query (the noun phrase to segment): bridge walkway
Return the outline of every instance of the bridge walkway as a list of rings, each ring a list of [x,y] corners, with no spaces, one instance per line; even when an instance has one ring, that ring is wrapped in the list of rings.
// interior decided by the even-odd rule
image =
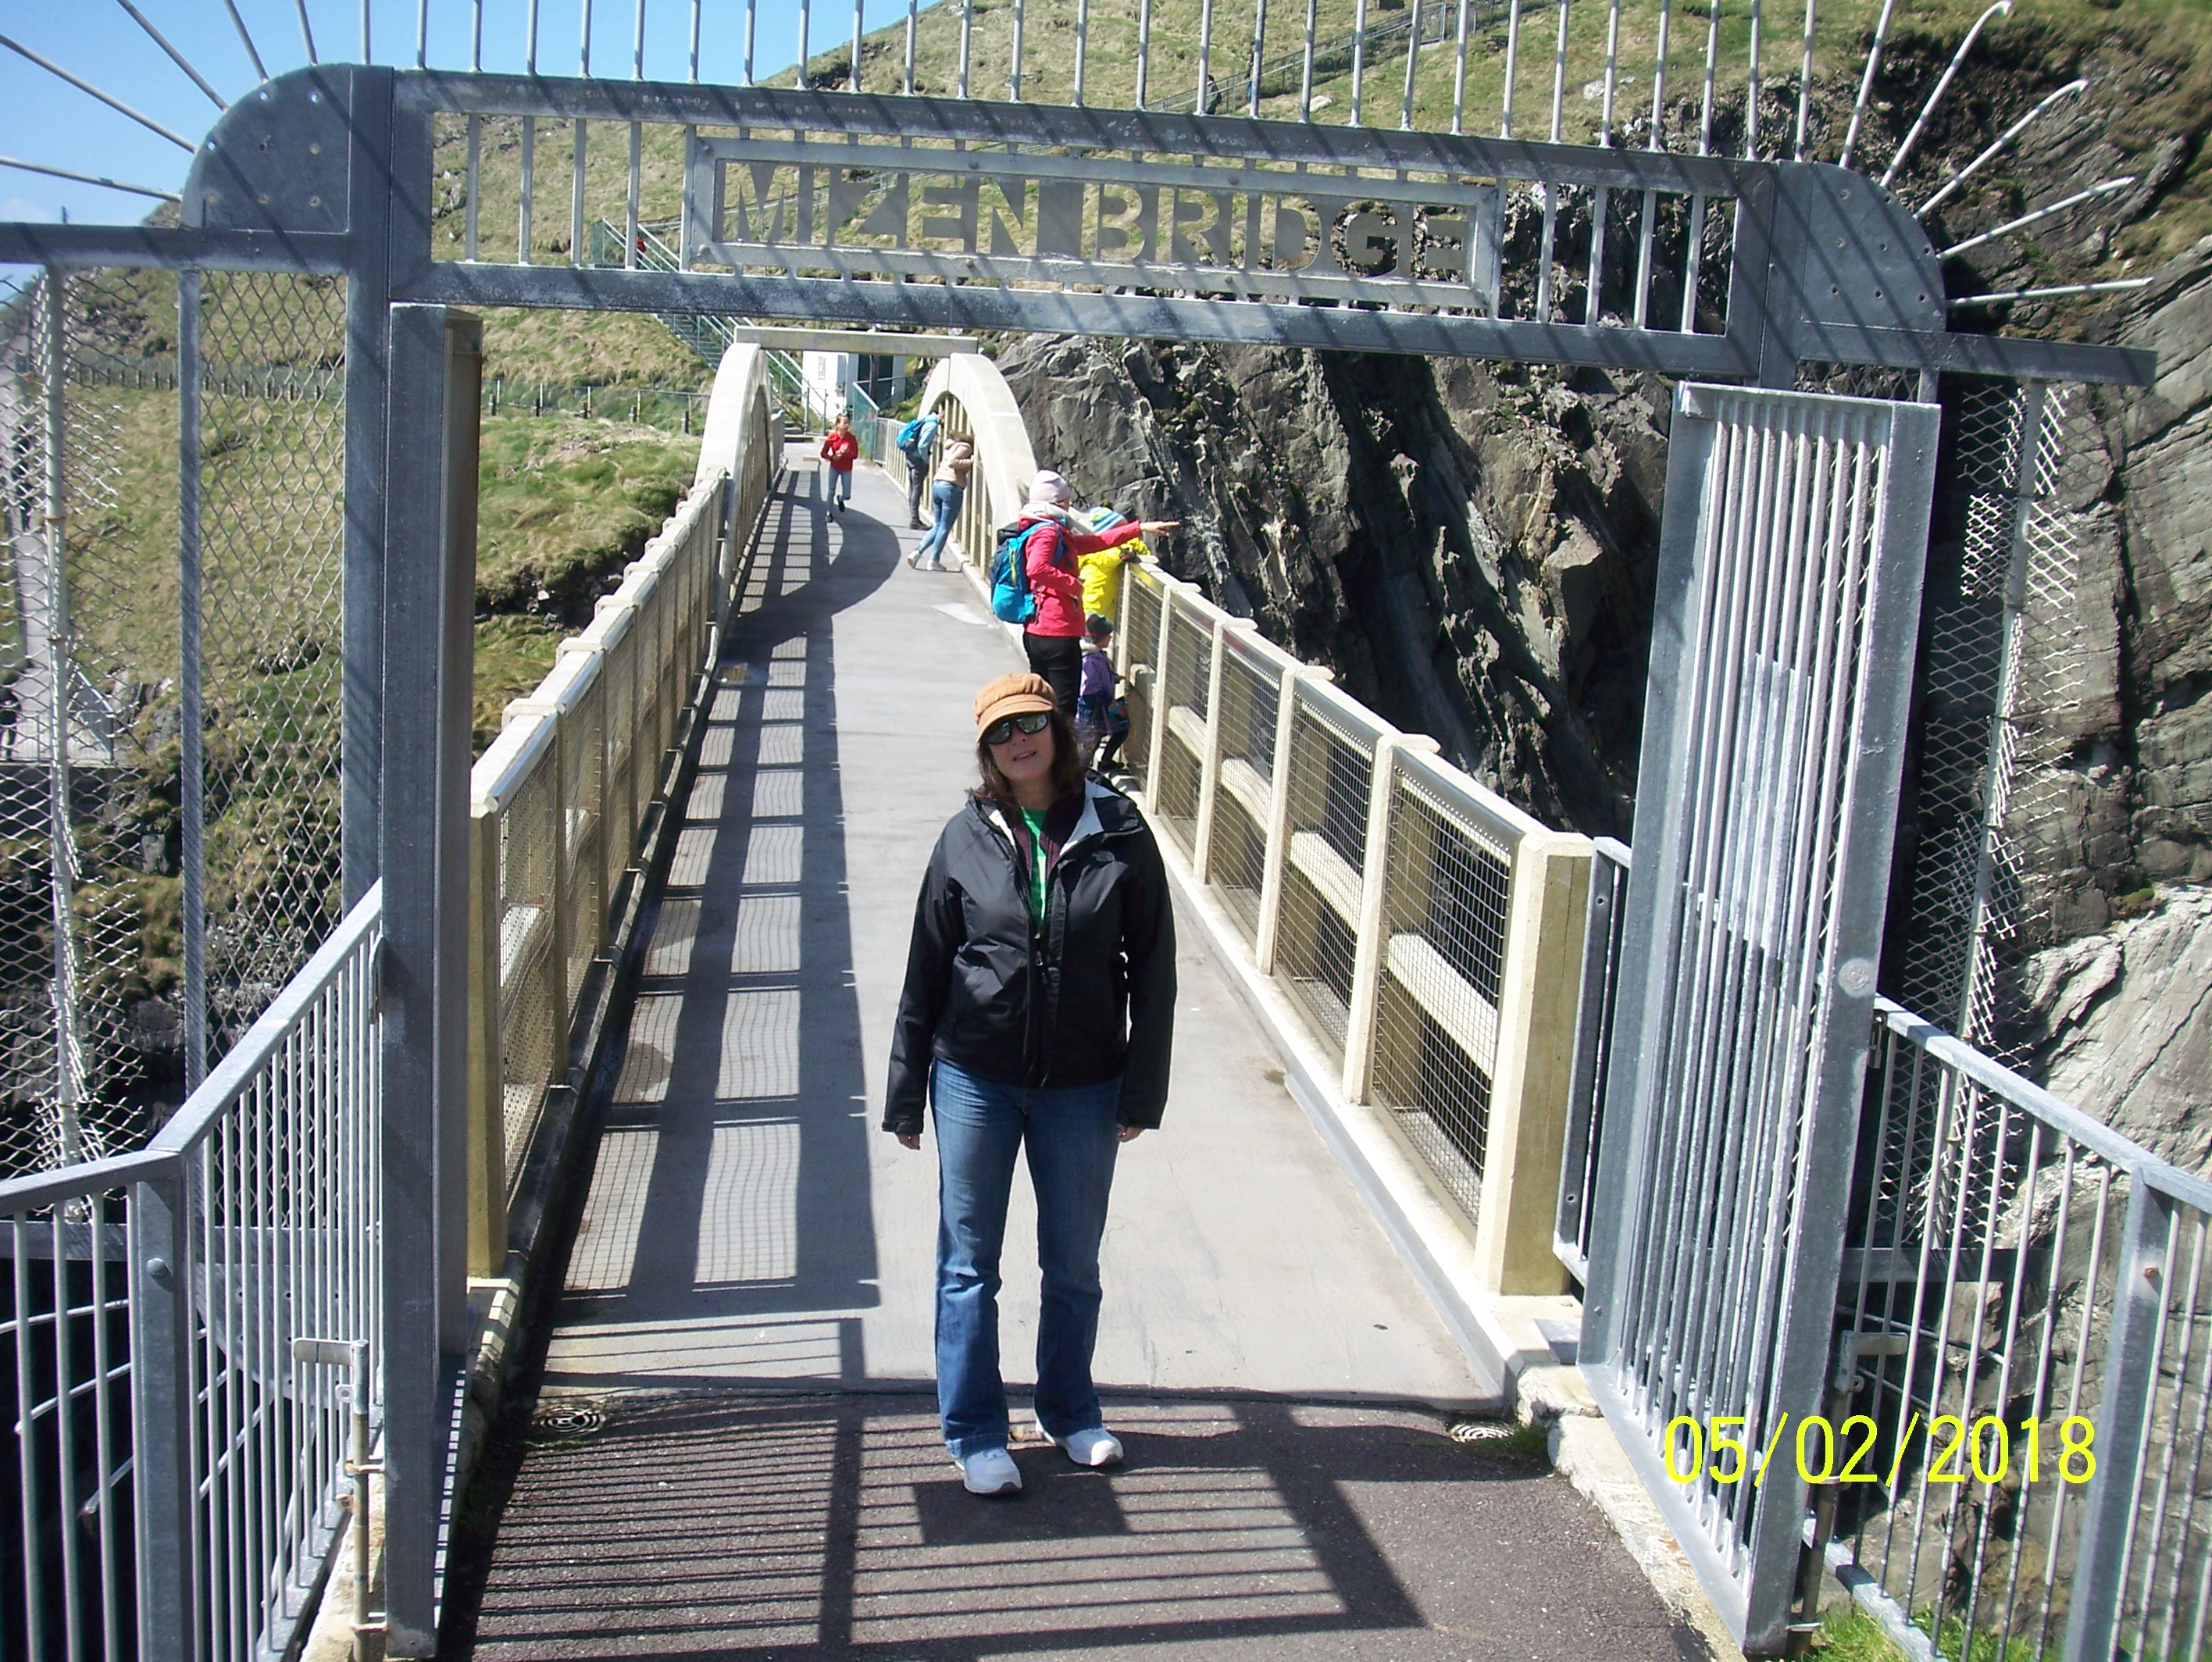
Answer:
[[[597,1113],[598,1143],[528,1426],[492,1452],[458,1535],[443,1656],[970,1659],[984,1655],[1591,1658],[1697,1655],[1598,1514],[1550,1471],[1526,1435],[1451,1428],[1479,1395],[1474,1376],[1285,1089],[1267,1041],[1185,919],[1174,1087],[1164,1127],[1123,1150],[1107,1242],[1097,1372],[1130,1459],[1116,1473],[1077,1472],[1048,1447],[1016,1447],[1030,1487],[1011,1503],[967,1496],[936,1435],[930,1380],[934,1152],[908,1153],[875,1128],[915,887],[936,832],[973,773],[971,690],[1019,658],[964,579],[910,571],[903,501],[881,473],[862,468],[851,510],[829,513],[811,464],[795,446],[726,652],[665,884],[647,903],[643,967]],[[1027,1186],[1018,1182],[1006,1256],[1001,1342],[1019,1422],[1037,1299]]]

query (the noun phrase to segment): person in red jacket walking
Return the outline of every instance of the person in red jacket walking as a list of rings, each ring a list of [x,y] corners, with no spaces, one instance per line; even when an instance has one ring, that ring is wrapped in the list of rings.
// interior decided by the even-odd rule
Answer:
[[[1024,626],[1024,643],[1030,669],[1050,684],[1060,712],[1073,721],[1078,701],[1085,620],[1078,557],[1118,546],[1139,537],[1149,538],[1176,528],[1176,521],[1133,521],[1096,533],[1073,525],[1067,512],[1073,494],[1066,480],[1055,470],[1042,470],[1032,479],[1028,503],[1017,524],[1019,528],[1036,527],[1022,544],[1028,585],[1035,599],[1035,614]]]
[[[839,413],[830,432],[824,438],[820,452],[821,459],[828,463],[830,470],[830,506],[838,512],[851,498],[853,471],[860,450],[848,413]]]

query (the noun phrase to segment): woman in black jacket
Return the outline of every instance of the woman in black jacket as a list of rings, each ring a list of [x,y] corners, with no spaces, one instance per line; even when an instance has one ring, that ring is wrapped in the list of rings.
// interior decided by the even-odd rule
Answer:
[[[1042,1293],[1034,1405],[1039,1429],[1080,1465],[1108,1466],[1122,1458],[1121,1444],[1105,1428],[1091,1371],[1101,1296],[1098,1259],[1117,1146],[1159,1125],[1166,1093],[1175,994],[1173,922],[1164,868],[1150,830],[1126,797],[1084,776],[1072,726],[1038,675],[1002,676],[975,699],[981,785],[942,831],[922,884],[890,1060],[884,1129],[919,1149],[926,1094],[934,1104],[941,1177],[936,1294],[936,1361],[943,1435],[971,1493],[1000,1495],[1019,1489],[996,1341],[999,1263],[1015,1159],[1024,1145],[1037,1203]]]

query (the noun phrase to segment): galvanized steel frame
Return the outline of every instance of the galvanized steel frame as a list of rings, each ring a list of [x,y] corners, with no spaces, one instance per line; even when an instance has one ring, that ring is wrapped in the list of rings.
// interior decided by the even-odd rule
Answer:
[[[1660,1424],[1677,1411],[1716,1412],[1717,1373],[1729,1379],[1718,1412],[1745,1406],[1761,1446],[1774,1413],[1809,1414],[1822,1402],[1886,895],[1935,465],[1938,411],[1932,406],[1686,385],[1679,389],[1669,447],[1668,500],[1696,509],[1670,515],[1662,532],[1637,811],[1636,862],[1621,955],[1644,979],[1616,1012],[1598,1186],[1609,1200],[1590,1245],[1581,1368],[1722,1615],[1751,1651],[1781,1648],[1796,1603],[1807,1488],[1791,1464],[1767,1475],[1748,1519],[1670,1479]],[[1695,1044],[1687,1066],[1721,1070],[1733,1022],[1696,1010],[1706,995],[1676,985],[1686,963],[1705,986],[1706,949],[1690,947],[1692,907],[1716,908],[1705,925],[1758,899],[1742,887],[1761,826],[1732,823],[1731,811],[1754,805],[1759,758],[1736,760],[1738,712],[1757,682],[1753,648],[1738,633],[1748,582],[1803,582],[1790,605],[1805,607],[1823,582],[1822,605],[1860,609],[1826,676],[1792,705],[1832,725],[1819,750],[1830,779],[1814,824],[1771,824],[1765,835],[1826,840],[1826,892],[1801,901],[1781,1006],[1802,1039],[1771,1101],[1728,1059],[1726,1077],[1688,1093],[1705,1103],[1691,1125],[1675,1047]],[[1801,546],[1814,503],[1771,502],[1753,526],[1735,525],[1739,500],[1719,500],[1729,482],[1757,501],[1776,452],[1752,456],[1760,483],[1748,486],[1718,465],[1722,441],[1759,423],[1782,446],[1826,423],[1856,434],[1863,470],[1828,514],[1848,513],[1856,572],[1813,570],[1832,531]],[[1632,1319],[1626,1302],[1647,1276],[1662,1305],[1692,1275],[1646,1268],[1657,1238],[1711,1257],[1757,1311],[1744,1354],[1683,1365],[1669,1315]],[[1718,1202],[1722,1175],[1709,1166],[1724,1116],[1774,1137],[1770,1169],[1748,1181],[1766,1226],[1685,1220],[1654,1186]],[[1745,555],[1733,543],[1738,534],[1784,543]],[[1731,799],[1700,794],[1709,765]],[[1713,972],[1715,986],[1734,987],[1738,966]],[[1780,745],[1765,761],[1790,771]],[[1670,1154],[1685,1169],[1657,1169]]]

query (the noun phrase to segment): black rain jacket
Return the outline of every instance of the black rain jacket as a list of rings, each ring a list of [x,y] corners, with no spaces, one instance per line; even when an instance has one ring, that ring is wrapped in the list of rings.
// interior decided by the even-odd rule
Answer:
[[[1125,796],[1089,779],[1084,810],[1048,872],[1044,922],[1033,928],[1023,855],[1010,826],[996,806],[971,798],[944,827],[921,885],[902,995],[895,1025],[883,1128],[896,1134],[921,1131],[930,1062],[939,1057],[988,1080],[1032,1088],[1089,1085],[1121,1078],[1120,1123],[1151,1129],[1162,1120],[1169,1071],[1176,986],[1173,916],[1164,869],[1151,830]]]

